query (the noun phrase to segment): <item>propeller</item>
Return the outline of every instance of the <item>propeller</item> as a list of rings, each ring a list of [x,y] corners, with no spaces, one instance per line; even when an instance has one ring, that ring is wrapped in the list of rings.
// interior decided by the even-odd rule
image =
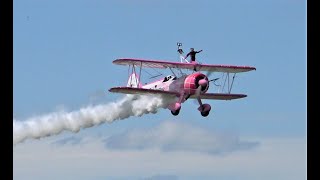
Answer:
[[[195,83],[197,88],[200,87],[201,87],[202,92],[203,91],[208,87],[209,83],[207,79],[205,78],[207,77],[203,77],[199,76],[201,77],[197,77],[195,81],[197,81]]]
[[[200,86],[205,87],[208,85],[208,81],[205,79],[200,79],[202,80],[198,80],[200,81],[198,82]]]
[[[210,80],[209,81],[209,82],[213,81],[214,82],[219,79],[221,78],[215,78]]]
[[[221,78],[215,78],[210,80],[209,81],[209,82],[213,81],[213,84],[216,86],[220,86],[215,83],[215,81],[216,81]],[[209,79],[209,76],[213,73],[215,72],[211,71],[208,71],[206,74],[206,75]]]
[[[214,85],[218,86],[217,85],[216,83],[215,85],[215,81],[221,78],[215,78],[208,81],[209,82],[213,81]],[[208,71],[206,74],[206,75],[209,79],[209,76],[214,72],[212,71]]]

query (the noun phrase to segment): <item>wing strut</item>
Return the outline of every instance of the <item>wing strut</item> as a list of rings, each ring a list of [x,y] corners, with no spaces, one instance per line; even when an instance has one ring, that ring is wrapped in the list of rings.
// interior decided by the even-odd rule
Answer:
[[[142,82],[140,81],[141,77],[141,73],[142,67],[142,63],[141,61],[140,67],[139,78],[139,82]]]
[[[170,71],[176,76],[177,76],[171,68],[172,67],[169,67]],[[181,69],[180,70],[181,72]]]
[[[219,86],[218,92],[221,93],[226,93],[231,94],[231,90],[232,90],[235,79],[237,73],[232,73],[233,75],[231,80],[231,73],[227,72],[228,73],[222,73],[222,77],[221,78],[217,78],[212,80],[216,86]],[[220,79],[221,79],[222,82],[221,82],[217,84],[219,85],[215,84],[216,79],[217,80]]]
[[[237,73],[234,73],[231,84],[229,91],[229,95],[231,92],[231,91],[233,84],[236,74]]]
[[[141,81],[141,73],[142,67],[142,63],[141,61],[139,73],[137,78],[136,76],[137,76],[136,68],[134,64],[131,64],[127,67],[129,67],[128,70],[128,76],[129,78],[127,86],[129,85],[132,86],[134,84],[138,85],[137,86],[138,88]],[[131,70],[131,75],[130,73]],[[133,75],[134,73],[134,77]]]

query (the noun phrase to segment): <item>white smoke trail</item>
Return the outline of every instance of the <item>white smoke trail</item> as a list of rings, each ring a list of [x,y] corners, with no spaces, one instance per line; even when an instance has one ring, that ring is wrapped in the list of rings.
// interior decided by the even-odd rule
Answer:
[[[159,108],[166,108],[175,98],[166,98],[158,96],[146,96],[132,95],[128,95],[117,102],[94,106],[90,106],[79,110],[67,113],[68,112],[56,112],[41,116],[30,118],[25,121],[21,121],[13,120],[13,145],[24,141],[25,139],[32,138],[36,139],[44,137],[58,134],[65,130],[67,131],[78,132],[82,128],[86,128],[106,122],[110,123],[116,120],[119,120],[127,118],[131,116],[141,116],[145,114],[152,113],[156,113]]]

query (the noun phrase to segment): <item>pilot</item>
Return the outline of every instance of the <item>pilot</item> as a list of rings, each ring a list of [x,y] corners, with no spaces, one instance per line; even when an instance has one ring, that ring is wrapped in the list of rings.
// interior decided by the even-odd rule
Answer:
[[[164,82],[168,81],[168,77],[165,77],[163,81]]]
[[[174,76],[171,75],[167,76],[166,76],[163,81],[164,82],[171,80],[175,80],[178,79]]]
[[[190,48],[190,52],[185,56],[185,60],[190,54],[191,60],[190,62],[192,62],[190,63],[195,62],[196,58],[195,59],[196,54],[202,52],[202,50],[198,51],[194,51],[194,48]]]

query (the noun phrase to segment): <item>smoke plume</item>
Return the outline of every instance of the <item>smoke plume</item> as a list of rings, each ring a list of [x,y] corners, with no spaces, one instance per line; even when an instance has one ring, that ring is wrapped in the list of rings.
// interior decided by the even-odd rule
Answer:
[[[166,108],[175,98],[166,98],[159,96],[147,96],[131,95],[127,95],[122,99],[116,102],[83,108],[77,111],[69,112],[56,112],[41,116],[33,117],[26,120],[22,121],[13,120],[13,145],[22,142],[27,139],[30,138],[38,139],[43,137],[60,134],[63,131],[79,132],[82,128],[86,128],[101,124],[106,122],[110,123],[116,120],[121,120],[127,118],[131,116],[141,116],[145,114],[152,113],[156,113],[159,108]]]

